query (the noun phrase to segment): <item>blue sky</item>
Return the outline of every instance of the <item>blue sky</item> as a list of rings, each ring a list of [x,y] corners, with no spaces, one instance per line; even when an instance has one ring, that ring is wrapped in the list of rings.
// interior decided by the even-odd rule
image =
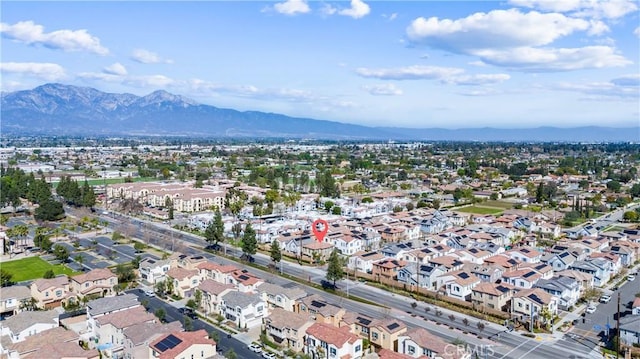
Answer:
[[[475,127],[521,128],[526,127],[600,125],[619,127],[640,125],[640,25],[638,1],[561,0],[453,1],[313,1],[293,0],[277,2],[210,1],[182,2],[160,1],[61,2],[1,1],[1,91],[25,90],[50,82],[93,87],[102,91],[144,95],[160,89],[218,107],[273,112],[295,116],[375,126],[466,128]]]

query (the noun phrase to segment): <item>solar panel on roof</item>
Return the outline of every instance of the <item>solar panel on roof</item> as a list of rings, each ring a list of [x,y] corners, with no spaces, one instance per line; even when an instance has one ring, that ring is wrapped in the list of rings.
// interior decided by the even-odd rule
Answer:
[[[390,330],[393,330],[399,327],[400,326],[399,324],[394,322],[394,323],[391,324],[386,327]]]
[[[156,350],[157,349],[161,352],[165,352],[166,350],[174,348],[182,342],[182,340],[176,337],[172,334],[170,334],[165,338],[155,345]]]
[[[242,280],[248,280],[249,278],[249,277],[245,275],[242,275],[238,277]]]
[[[527,278],[535,274],[535,272],[531,271],[523,275],[524,278]]]
[[[311,305],[315,307],[321,308],[325,306],[326,306],[326,304],[315,300],[312,300]]]
[[[369,325],[371,322],[372,321],[366,318],[358,317],[357,316],[357,320],[362,324],[365,325]]]
[[[469,277],[469,275],[465,272],[463,272],[459,274],[459,278],[460,277],[464,279],[470,278]]]

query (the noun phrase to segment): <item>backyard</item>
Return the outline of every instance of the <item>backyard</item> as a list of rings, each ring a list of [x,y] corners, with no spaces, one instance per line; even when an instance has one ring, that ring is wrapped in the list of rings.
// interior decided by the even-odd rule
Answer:
[[[456,211],[467,213],[479,214],[484,215],[488,214],[492,215],[496,215],[501,214],[504,210],[503,208],[487,207],[475,205],[470,205],[472,206],[461,207],[463,208],[457,208]]]
[[[30,257],[21,259],[4,262],[0,264],[1,268],[11,274],[12,274],[12,282],[18,282],[40,278],[42,278],[45,272],[51,269],[57,275],[61,274],[72,275],[77,273],[63,265],[53,265],[44,260],[39,257]]]

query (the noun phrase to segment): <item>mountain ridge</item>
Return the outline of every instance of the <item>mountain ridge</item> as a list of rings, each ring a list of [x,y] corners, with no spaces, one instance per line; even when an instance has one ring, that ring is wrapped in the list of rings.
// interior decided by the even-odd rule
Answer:
[[[640,140],[640,127],[620,128],[589,126],[562,128],[547,126],[522,129],[501,129],[488,127],[455,129],[433,128],[373,127],[330,121],[286,116],[281,114],[256,111],[241,111],[202,104],[183,96],[172,94],[164,90],[158,90],[142,97],[127,93],[106,93],[91,87],[81,87],[56,83],[48,83],[29,90],[1,93],[1,131],[7,134],[76,135],[166,135],[222,137],[264,137],[351,140],[495,141],[528,141],[539,142],[552,141],[575,142],[627,142]]]

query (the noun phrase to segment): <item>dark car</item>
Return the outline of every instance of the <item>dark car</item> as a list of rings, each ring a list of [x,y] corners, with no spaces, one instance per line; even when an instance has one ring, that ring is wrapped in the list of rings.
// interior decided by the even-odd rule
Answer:
[[[192,308],[188,307],[183,307],[179,309],[180,313],[189,317],[192,319],[196,319],[198,318],[197,314]]]
[[[336,290],[337,288],[337,286],[333,283],[326,280],[322,280],[321,283],[323,289],[328,290]]]

